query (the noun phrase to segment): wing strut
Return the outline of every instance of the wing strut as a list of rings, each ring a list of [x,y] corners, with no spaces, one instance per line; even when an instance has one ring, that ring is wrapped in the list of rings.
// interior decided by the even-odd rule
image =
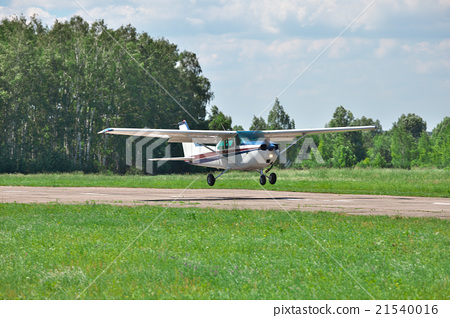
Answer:
[[[222,173],[219,175],[221,175],[230,169],[229,163],[229,159],[217,151],[206,145],[197,141],[196,142],[196,143],[202,146],[215,153],[219,156],[226,160],[228,166],[226,170]],[[233,163],[232,164],[236,166],[240,166],[239,164]]]
[[[224,156],[215,150],[204,144],[197,141],[196,142],[196,143],[202,146],[215,153],[224,159],[227,160],[228,163],[228,159]]]

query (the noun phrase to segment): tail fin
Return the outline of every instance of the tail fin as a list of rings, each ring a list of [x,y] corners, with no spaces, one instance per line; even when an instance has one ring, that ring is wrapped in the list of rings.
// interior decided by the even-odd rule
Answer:
[[[183,142],[182,144],[185,158],[186,157],[191,157],[193,154],[194,147],[194,143],[190,142],[192,143]],[[190,129],[186,121],[187,120],[184,120],[178,123],[180,131],[181,130],[190,130]]]

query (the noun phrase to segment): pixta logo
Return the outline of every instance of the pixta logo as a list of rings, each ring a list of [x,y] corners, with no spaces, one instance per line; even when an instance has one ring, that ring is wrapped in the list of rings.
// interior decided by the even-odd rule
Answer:
[[[295,158],[294,163],[302,163],[303,160],[311,160],[312,158],[311,153],[313,153],[315,159],[320,165],[325,163],[312,137],[306,137],[304,140],[300,150]],[[280,157],[279,159],[281,164],[292,164],[292,162],[289,163],[287,157],[287,151],[283,151],[289,147],[290,142],[280,142]]]
[[[135,155],[135,165],[137,169],[144,170],[144,159],[152,159],[155,149],[162,145],[165,141],[164,139],[145,137],[143,137],[138,134],[127,138],[126,143],[126,166],[133,166],[133,151]],[[145,171],[150,174],[154,173],[154,161],[145,160]],[[170,158],[171,154],[171,150],[169,144],[165,148],[164,158]],[[158,168],[169,160],[157,160],[156,164]]]
[[[295,163],[300,163],[304,160],[310,160],[312,159],[311,155],[311,151],[314,155],[314,157],[316,161],[320,164],[324,164],[325,163],[312,137],[306,137],[304,141],[300,150],[299,153],[296,158]]]
[[[147,159],[154,159],[154,154],[156,149],[165,143],[165,139],[147,137],[138,133],[126,139],[126,166],[134,166],[140,170],[144,170],[144,165],[146,173],[153,174],[155,173],[154,169],[155,165],[154,161]],[[287,149],[294,144],[291,142],[279,142],[279,161],[286,168],[290,166],[294,163],[300,163],[305,160],[312,160],[314,154],[314,158],[320,165],[325,163],[312,137],[306,137],[303,142],[301,147],[295,159],[291,156],[287,156]],[[235,144],[235,139],[229,139],[221,143],[227,142],[221,146],[226,148],[226,152],[222,148],[220,156],[217,160],[224,160],[229,164],[239,164],[239,155],[228,155],[235,154],[239,151],[239,146]],[[171,157],[171,150],[170,145],[166,145],[163,156],[158,152],[158,156],[163,158],[156,160],[156,167],[159,168],[169,160],[164,160]],[[201,147],[206,143],[211,144],[211,140],[195,139],[189,144],[192,148]],[[259,162],[266,162],[267,158],[263,157],[259,152],[254,154]],[[204,146],[212,152],[218,153],[213,146]],[[262,145],[266,140],[260,140]]]

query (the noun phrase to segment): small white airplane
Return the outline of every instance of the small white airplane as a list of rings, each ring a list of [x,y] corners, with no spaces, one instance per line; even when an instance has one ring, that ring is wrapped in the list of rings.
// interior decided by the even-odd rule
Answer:
[[[297,137],[301,137],[280,153],[285,151],[307,135],[337,132],[345,132],[367,130],[374,130],[376,126],[362,126],[307,129],[271,130],[257,131],[225,131],[203,130],[190,130],[187,123],[184,119],[179,125],[179,130],[171,129],[146,129],[124,128],[109,128],[102,130],[98,134],[111,134],[168,139],[168,142],[182,142],[184,157],[148,159],[154,161],[160,160],[183,161],[193,165],[214,168],[224,170],[216,177],[210,173],[207,177],[207,182],[210,186],[214,185],[216,180],[226,172],[230,170],[257,170],[260,174],[260,184],[265,186],[267,177],[270,184],[275,184],[277,180],[276,174],[272,173],[268,176],[266,175],[272,168],[276,160],[280,155],[279,146],[276,142],[285,141],[291,141]]]

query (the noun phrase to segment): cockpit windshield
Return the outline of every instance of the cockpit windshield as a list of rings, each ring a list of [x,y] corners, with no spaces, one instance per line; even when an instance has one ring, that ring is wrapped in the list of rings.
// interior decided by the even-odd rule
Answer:
[[[242,145],[251,145],[260,144],[264,143],[265,139],[264,135],[262,131],[237,131],[237,144]]]

